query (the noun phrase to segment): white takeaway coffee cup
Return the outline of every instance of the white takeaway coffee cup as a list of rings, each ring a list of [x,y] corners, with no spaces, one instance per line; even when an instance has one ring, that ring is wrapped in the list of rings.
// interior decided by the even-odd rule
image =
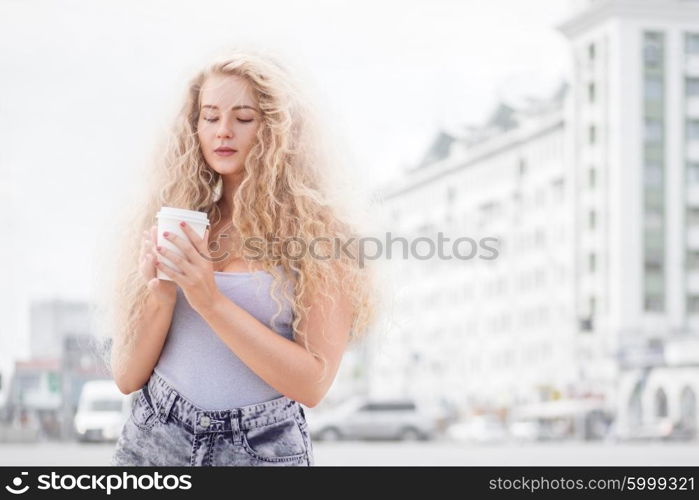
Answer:
[[[177,235],[180,239],[189,240],[179,222],[185,221],[201,239],[202,239],[209,224],[208,216],[206,212],[163,206],[157,214],[157,245],[170,250],[180,256],[184,256],[177,246],[162,235],[165,231]],[[180,272],[180,269],[174,263],[161,254],[157,255],[158,260]],[[157,269],[157,278],[172,281],[161,269]]]

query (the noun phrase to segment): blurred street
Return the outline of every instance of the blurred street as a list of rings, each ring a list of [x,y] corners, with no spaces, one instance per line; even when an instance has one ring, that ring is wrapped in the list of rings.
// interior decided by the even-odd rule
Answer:
[[[498,466],[544,466],[551,465],[574,466],[699,466],[699,443],[633,443],[615,444],[593,443],[561,443],[514,445],[469,445],[444,441],[404,443],[385,442],[347,442],[339,443],[313,442],[316,466],[384,466],[389,465],[410,466],[454,465],[477,466],[491,465]],[[98,444],[72,444],[43,443],[39,444],[0,444],[0,466],[107,466],[114,443]]]
[[[210,414],[184,411],[175,396],[202,410],[253,406],[284,394],[308,406],[286,422],[308,423],[317,466],[355,465],[588,466],[699,466],[699,0],[554,0],[477,2],[334,2],[307,13],[278,0],[247,16],[266,20],[231,29],[238,5],[202,10],[193,24],[190,8],[168,8],[169,23],[156,23],[160,8],[139,6],[134,17],[122,1],[105,10],[77,0],[68,17],[60,6],[0,0],[0,42],[20,49],[0,54],[4,94],[0,124],[6,146],[0,156],[0,219],[7,232],[0,249],[0,464],[20,466],[108,465],[127,419],[143,430],[177,417],[191,429],[212,424]],[[269,253],[262,261],[301,271],[290,318],[300,316],[304,282],[313,290],[310,260],[328,260],[314,251],[316,242],[331,240],[335,203],[351,223],[358,250],[341,236],[331,246],[371,267],[376,293],[352,298],[358,322],[321,395],[301,363],[262,365],[254,359],[288,359],[274,350],[295,349],[286,340],[251,344],[229,341],[242,327],[232,320],[225,328],[180,294],[165,332],[148,312],[138,330],[114,312],[134,311],[143,287],[129,278],[141,263],[116,245],[142,236],[132,229],[172,212],[179,217],[237,216],[228,198],[233,188],[207,161],[190,162],[191,147],[161,155],[161,145],[182,143],[179,124],[167,133],[170,112],[185,95],[194,104],[184,116],[196,116],[204,108],[203,83],[184,92],[185,70],[232,35],[269,49],[311,90],[285,130],[305,131],[258,145],[270,149],[244,169],[243,184],[277,186],[327,202],[297,214],[265,189],[246,201],[239,226],[259,229],[225,234],[211,218],[210,251],[222,236],[259,234],[264,220]],[[221,295],[261,323],[301,344],[300,323],[274,321],[278,300],[249,296],[238,286],[221,286]],[[169,179],[181,169],[159,167],[160,159],[194,165],[199,175]],[[301,154],[284,167],[273,145],[289,143]],[[280,444],[300,435],[291,424],[267,434]],[[317,169],[318,185],[286,177],[305,168]],[[314,145],[314,130],[323,131],[329,143]],[[126,349],[128,336],[149,355]],[[163,186],[191,187],[187,196]],[[141,335],[165,340],[141,345]],[[277,204],[275,211],[247,214]],[[157,174],[150,189],[150,162]],[[296,109],[291,101],[274,109]]]

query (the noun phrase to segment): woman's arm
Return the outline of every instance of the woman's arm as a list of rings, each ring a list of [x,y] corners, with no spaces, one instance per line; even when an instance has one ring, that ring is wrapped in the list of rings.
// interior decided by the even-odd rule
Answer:
[[[322,400],[334,380],[348,340],[352,321],[352,311],[349,303],[343,295],[334,290],[335,304],[320,294],[312,299],[307,321],[302,320],[301,327],[306,326],[309,345],[326,359],[327,365],[324,379],[318,382],[323,370],[322,362],[306,350],[301,339],[296,342],[281,336],[222,294],[217,295],[211,306],[199,312],[205,320],[222,340],[248,367],[278,392],[308,407],[314,407]],[[323,327],[327,338],[322,335]],[[323,312],[321,305],[326,305]]]
[[[131,350],[127,350],[122,338],[118,338],[112,347],[111,358],[114,380],[122,393],[129,394],[141,388],[149,378],[159,358],[172,321],[173,313],[176,302],[176,295],[171,299],[163,300],[151,294],[147,299],[144,309],[136,324],[134,333],[135,341]]]

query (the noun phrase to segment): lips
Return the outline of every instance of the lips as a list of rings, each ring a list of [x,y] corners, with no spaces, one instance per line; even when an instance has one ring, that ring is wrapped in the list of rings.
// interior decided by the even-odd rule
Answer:
[[[232,153],[238,151],[231,148],[225,147],[219,147],[221,148],[217,148],[213,151],[220,153]]]

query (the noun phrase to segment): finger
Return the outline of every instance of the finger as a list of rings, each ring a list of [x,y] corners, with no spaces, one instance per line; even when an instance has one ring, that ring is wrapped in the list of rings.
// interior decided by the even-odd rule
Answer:
[[[201,237],[194,231],[190,225],[185,222],[181,222],[181,226],[184,232],[187,236],[194,249],[201,256],[208,256],[208,250],[207,246],[208,238],[208,227],[203,237]]]
[[[150,290],[154,290],[153,289],[157,284],[159,280],[157,277],[153,277],[155,278],[151,278],[148,282],[147,285]]]
[[[177,271],[160,260],[156,260],[155,263],[156,268],[160,270],[167,276],[171,278],[179,285],[183,276],[183,275]]]
[[[180,256],[176,253],[166,248],[161,246],[157,246],[155,250],[158,254],[163,256],[170,260],[174,264],[180,268],[184,275],[190,270],[192,266],[190,262]]]
[[[188,239],[190,244],[195,250],[199,250],[199,247],[203,239],[197,235],[190,225],[183,221],[180,225]]]
[[[146,240],[144,243],[143,247],[142,252],[145,256],[147,256],[151,254],[155,254],[155,252],[152,244],[150,241]]]
[[[194,254],[196,253],[194,248],[190,242],[188,238],[183,238],[171,232],[163,232],[163,237],[168,241],[175,245],[183,254],[183,258],[187,260],[191,263],[195,262],[196,257]]]
[[[146,266],[147,266],[147,274],[149,278],[157,277],[156,276],[156,266],[154,265],[155,259],[153,255],[149,253],[144,257],[144,258]]]
[[[157,244],[157,227],[158,226],[154,225],[150,228],[149,234],[150,232],[150,237],[153,244]]]

